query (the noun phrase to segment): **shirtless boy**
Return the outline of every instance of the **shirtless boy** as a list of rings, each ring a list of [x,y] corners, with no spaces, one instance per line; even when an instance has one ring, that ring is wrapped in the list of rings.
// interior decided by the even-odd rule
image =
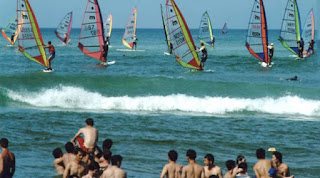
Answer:
[[[276,151],[274,153],[273,151],[272,160],[272,164],[275,169],[276,167],[278,177],[286,177],[290,176],[290,171],[288,165],[282,162],[282,154],[280,152]]]
[[[67,142],[65,145],[66,153],[63,154],[63,161],[64,165],[67,165],[75,159],[74,149],[75,149],[73,144],[71,142]]]
[[[197,155],[195,151],[191,149],[189,149],[186,154],[187,159],[189,163],[189,164],[183,167],[182,172],[182,178],[200,178],[201,176],[204,172],[204,168],[200,165],[195,162],[196,157]]]
[[[223,178],[222,171],[220,167],[215,165],[214,164],[214,156],[211,154],[207,154],[206,156],[205,154],[204,161],[204,165],[205,163],[204,170],[204,178],[208,178],[212,175],[215,175],[219,177],[219,178]]]
[[[161,174],[160,178],[164,178],[166,176],[168,178],[176,178],[180,177],[180,173],[181,173],[182,166],[176,163],[176,161],[178,158],[178,153],[174,150],[170,150],[168,153],[168,159],[169,163],[164,166]]]
[[[266,160],[265,157],[265,150],[261,148],[260,148],[256,150],[256,154],[258,161],[254,166],[253,168],[256,176],[258,178],[269,178],[269,176],[268,172],[272,165],[271,160]]]
[[[0,141],[0,146],[2,150],[2,152],[0,156],[0,177],[9,178],[13,177],[13,176],[15,172],[15,155],[8,149],[8,145],[9,145],[8,139],[5,138],[1,138]]]
[[[86,172],[86,168],[87,166],[82,160],[83,156],[83,152],[80,148],[76,148],[74,152],[74,153],[76,156],[74,160],[75,161],[73,161],[67,165],[63,175],[63,178],[75,177],[80,177],[84,176]]]
[[[58,175],[63,175],[64,171],[63,157],[63,153],[61,149],[59,148],[55,148],[57,149],[54,149],[52,153],[55,159],[53,163],[54,163],[54,166]]]
[[[126,172],[122,169],[120,168],[122,160],[122,156],[118,155],[115,155],[111,157],[111,161],[112,165],[110,168],[112,171],[115,178],[126,178]]]

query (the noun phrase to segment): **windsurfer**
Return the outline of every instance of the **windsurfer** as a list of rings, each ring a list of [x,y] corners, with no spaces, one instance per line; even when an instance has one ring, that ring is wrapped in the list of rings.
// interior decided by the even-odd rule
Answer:
[[[274,46],[272,42],[269,46],[268,44],[269,54],[269,56],[268,61],[267,63],[269,64],[267,65],[271,65],[272,58],[274,53]]]
[[[286,78],[288,79],[280,78],[280,80],[294,81],[297,81],[299,79],[297,78],[299,77],[295,76],[292,78]]]
[[[298,56],[301,58],[303,58],[304,45],[304,41],[302,37],[300,41],[299,39],[298,43],[297,41],[299,49],[298,50]]]
[[[170,44],[169,53],[172,54],[173,50],[173,45],[171,41]]]
[[[309,53],[307,54],[313,54],[314,52],[314,46],[315,42],[312,38],[311,41],[309,43],[309,47],[307,52]]]
[[[206,46],[205,48],[203,41],[201,44],[201,48],[195,52],[198,52],[196,53],[202,52],[202,55],[200,65],[200,70],[203,70],[204,66],[205,61],[206,63],[207,57],[207,51]]]
[[[11,36],[11,42],[14,43],[14,38],[16,35],[14,32]]]
[[[103,60],[102,64],[105,65],[107,65],[107,59],[109,44],[109,37],[106,37],[105,43],[103,47]]]
[[[138,39],[135,34],[133,37],[133,42],[132,51],[133,49],[136,50],[137,43]]]
[[[51,66],[51,62],[55,57],[55,49],[50,40],[48,43],[49,44],[43,47],[45,48],[49,48],[49,53],[50,55],[48,59],[49,63],[49,67],[45,70],[52,70]]]
[[[211,38],[211,46],[214,47],[215,40],[215,36],[213,35]]]
[[[68,40],[67,42],[68,38],[68,34],[66,33],[64,36],[64,43],[67,44]]]

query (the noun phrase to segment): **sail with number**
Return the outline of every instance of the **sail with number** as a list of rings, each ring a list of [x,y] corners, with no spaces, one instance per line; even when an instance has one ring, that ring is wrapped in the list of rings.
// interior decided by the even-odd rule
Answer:
[[[1,32],[4,38],[12,45],[14,45],[18,36],[18,34],[20,31],[20,30],[17,25],[18,19],[17,21],[16,14],[15,16],[11,18],[7,25],[1,30]],[[11,35],[15,34],[14,35],[14,36]]]
[[[268,32],[266,15],[264,6],[263,1],[264,0],[255,0],[251,14],[248,30],[246,44],[246,46],[249,52],[254,56],[263,62],[267,63],[268,57]]]
[[[302,36],[305,42],[305,44],[304,49],[306,50],[308,49],[309,43],[311,40],[315,40],[315,28],[314,13],[312,8],[309,13],[306,20],[304,26],[302,33]]]
[[[136,36],[137,19],[137,8],[134,8],[132,12],[131,13],[126,26],[122,41],[125,46],[131,49],[133,49],[133,43],[135,34]]]
[[[30,4],[28,0],[17,0],[17,5],[18,29],[20,29],[20,33],[18,35],[18,43],[20,52],[24,55],[29,59],[46,67],[49,67],[49,62],[47,58],[45,50],[43,45],[43,41],[41,33],[35,16]]]
[[[69,12],[63,19],[60,23],[55,31],[56,36],[63,42],[68,43],[69,39],[70,39],[70,35],[72,23],[72,12]]]
[[[104,29],[103,22],[100,9],[98,2],[98,0],[88,0],[81,27],[81,29],[78,46],[81,51],[86,55],[98,60],[103,61],[103,53],[104,51],[103,47],[105,42],[104,33]]]
[[[279,40],[285,48],[286,48],[291,52],[295,54],[298,54],[299,49],[298,48],[298,44],[297,42],[301,40],[301,27],[300,16],[298,7],[297,2],[297,0],[288,0],[285,12],[283,19]]]
[[[205,12],[202,17],[200,23],[199,30],[199,34],[198,39],[199,41],[204,43],[208,45],[212,45],[212,41],[213,37],[212,27],[210,19],[208,12]]]
[[[111,37],[112,28],[113,22],[113,17],[111,13],[106,20],[104,24],[105,33],[106,37]]]
[[[227,33],[228,29],[227,28],[227,23],[225,23],[222,29],[222,34],[223,34]]]
[[[174,1],[175,0],[167,0],[166,3],[166,19],[168,26],[168,30],[172,44],[175,56],[176,61],[184,67],[194,69],[200,69],[200,63],[198,55],[196,51],[196,48],[187,24],[180,10]]]
[[[170,50],[170,42],[171,44],[170,40],[170,36],[168,32],[167,24],[165,16],[163,10],[162,4],[160,4],[161,10],[162,19],[164,31],[165,33],[166,41],[168,49],[169,52]]]

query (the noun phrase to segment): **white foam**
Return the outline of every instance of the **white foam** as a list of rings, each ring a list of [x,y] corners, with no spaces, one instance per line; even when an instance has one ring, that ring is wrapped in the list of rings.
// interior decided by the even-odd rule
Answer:
[[[200,97],[188,96],[184,94],[175,94],[164,96],[151,96],[131,97],[127,96],[111,97],[105,96],[97,92],[88,91],[82,88],[67,86],[62,86],[54,88],[46,89],[39,92],[22,92],[8,91],[8,95],[12,100],[26,103],[32,106],[42,108],[54,108],[69,109],[79,111],[79,110],[104,111],[130,111],[139,112],[143,111],[152,112],[166,112],[170,113],[175,112],[180,112],[194,114],[223,114],[235,112],[249,111],[273,114],[316,116],[320,116],[320,101],[301,98],[298,96],[291,96],[289,95],[277,98],[267,97],[252,99],[240,98],[218,97]]]

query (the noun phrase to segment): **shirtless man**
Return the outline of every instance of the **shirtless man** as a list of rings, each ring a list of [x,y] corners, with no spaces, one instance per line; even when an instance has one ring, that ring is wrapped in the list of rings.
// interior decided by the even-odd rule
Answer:
[[[99,177],[102,178],[109,178],[113,176],[113,172],[111,168],[110,170],[111,164],[110,166],[111,155],[112,157],[112,152],[108,150],[106,150],[105,152],[104,150],[103,156],[103,160],[104,161],[100,162],[99,167],[100,165],[100,170],[103,171],[102,175]]]
[[[0,146],[2,150],[2,152],[0,156],[0,177],[8,178],[12,178],[15,172],[15,155],[8,149],[8,145],[9,145],[8,139],[4,138],[1,138],[0,141]]]
[[[94,123],[93,119],[89,118],[84,122],[86,123],[84,128],[79,129],[79,130],[75,135],[71,141],[75,146],[75,140],[77,140],[81,149],[86,152],[90,152],[88,153],[94,152],[98,138],[98,131],[97,129],[93,127]],[[82,134],[84,135],[84,144],[82,145],[81,143],[83,139],[79,136]]]
[[[63,155],[62,150],[59,148],[55,148],[57,149],[54,149],[52,153],[55,159],[53,163],[54,163],[54,166],[58,175],[63,175],[64,173]]]
[[[122,156],[119,155],[115,155],[111,157],[112,166],[109,166],[111,167],[107,169],[110,169],[114,177],[115,178],[126,178],[126,172],[122,169],[120,168],[122,160]]]
[[[88,174],[82,177],[83,178],[94,178],[99,177],[98,172],[99,174],[99,170],[100,168],[98,163],[94,161],[95,162],[92,162],[89,166],[89,170]]]
[[[274,153],[273,151],[272,160],[272,164],[275,169],[276,167],[278,177],[286,177],[290,176],[290,171],[288,165],[282,162],[282,154],[280,152],[276,151]]]
[[[205,163],[204,170],[204,178],[208,178],[212,175],[215,175],[219,177],[219,178],[223,178],[222,171],[220,167],[215,165],[214,164],[214,156],[211,154],[207,154],[206,156],[205,154],[204,161],[204,165]]]
[[[86,172],[86,168],[87,166],[82,160],[83,156],[83,152],[80,148],[76,148],[74,152],[74,153],[76,156],[74,160],[66,166],[63,176],[63,178],[76,177],[80,177],[84,176]]]
[[[265,157],[265,150],[261,148],[260,148],[256,150],[256,154],[258,161],[254,166],[253,168],[256,176],[258,178],[269,178],[269,176],[268,172],[272,165],[271,160],[266,160]]]
[[[237,174],[235,161],[231,160],[227,160],[225,164],[228,170],[224,176],[224,178],[235,178],[236,174]]]
[[[181,173],[182,166],[176,163],[176,161],[178,158],[178,153],[174,150],[170,150],[168,153],[168,159],[169,163],[164,166],[161,174],[160,178],[164,178],[166,176],[168,178],[176,178],[180,177],[180,173]]]
[[[74,161],[75,157],[74,150],[75,149],[73,144],[71,142],[67,142],[65,145],[66,153],[63,154],[63,162],[65,166],[69,164],[70,162]]]
[[[182,172],[182,178],[200,178],[204,171],[204,168],[200,165],[195,162],[196,157],[197,155],[195,151],[190,149],[189,149],[186,154],[187,160],[189,163],[189,164],[183,167]]]

